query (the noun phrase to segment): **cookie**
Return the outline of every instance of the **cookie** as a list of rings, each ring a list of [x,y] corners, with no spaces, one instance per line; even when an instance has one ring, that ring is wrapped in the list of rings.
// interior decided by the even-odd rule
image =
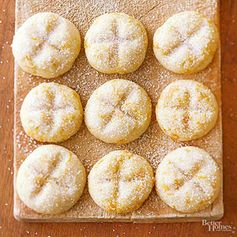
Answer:
[[[100,72],[110,74],[115,73],[122,74],[129,73],[133,72],[138,69],[144,60],[146,53],[148,42],[147,34],[145,29],[141,22],[130,16],[126,14],[122,13],[109,13],[97,17],[87,32],[85,38],[85,50],[87,59],[91,66]]]
[[[183,141],[189,141],[195,139],[200,138],[207,134],[215,125],[218,117],[218,105],[214,95],[209,88],[198,82],[191,80],[178,80],[171,83],[162,91],[156,107],[156,114],[157,120],[161,129],[174,140]]]
[[[173,72],[185,74],[190,73],[196,73],[207,67],[212,61],[218,46],[219,37],[217,28],[214,23],[196,12],[192,11],[184,11],[172,16],[160,27],[155,32],[153,40],[153,47],[154,53],[158,61],[167,69]]]
[[[54,13],[48,12],[42,12],[34,15],[27,19],[16,32],[12,44],[13,54],[18,65],[27,73],[45,78],[55,78],[67,72],[72,66],[80,51],[81,45],[81,39],[80,34],[75,25],[68,20]]]
[[[180,212],[187,213],[191,213],[202,210],[212,204],[217,197],[220,191],[221,180],[220,169],[216,163],[208,153],[202,149],[192,146],[179,148],[167,154],[163,159],[159,165],[156,172],[156,190],[161,199],[168,205]]]
[[[146,159],[125,150],[116,150],[118,151],[113,151],[106,155],[95,164],[89,173],[88,180],[89,192],[96,204],[108,212],[125,213],[133,211],[139,208],[148,197],[154,185],[154,177],[152,168]]]
[[[135,83],[127,80],[115,79],[116,80],[111,80],[105,83],[95,90],[88,101],[85,110],[85,122],[87,127],[92,134],[99,139],[107,143],[111,143],[122,144],[130,142],[136,139],[143,134],[148,127],[151,119],[152,108],[150,98],[142,87]]]
[[[26,134],[38,141],[45,142],[60,142],[64,141],[68,139],[78,131],[81,125],[83,118],[83,109],[81,103],[80,96],[72,89],[64,85],[61,85],[57,83],[42,83],[35,87],[28,93],[23,102],[20,113],[21,122]]]
[[[17,193],[24,204],[38,213],[49,214],[58,214],[69,210],[79,199],[83,192],[86,181],[86,173],[82,164],[74,153],[63,147],[55,145],[45,145],[37,148],[27,157],[21,165],[18,171],[16,182]]]

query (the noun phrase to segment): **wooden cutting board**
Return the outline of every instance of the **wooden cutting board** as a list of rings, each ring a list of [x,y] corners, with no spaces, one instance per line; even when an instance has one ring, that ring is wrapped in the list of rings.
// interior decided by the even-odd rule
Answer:
[[[93,20],[98,16],[107,12],[122,12],[132,15],[143,23],[148,32],[149,44],[147,55],[143,64],[136,72],[125,75],[105,75],[94,70],[87,62],[83,47],[72,69],[62,77],[52,80],[47,80],[26,74],[15,64],[15,131],[14,136],[15,140],[14,159],[15,179],[19,167],[22,162],[32,150],[42,144],[30,139],[24,132],[20,122],[19,113],[23,99],[30,89],[43,82],[54,81],[68,86],[76,90],[80,95],[84,107],[90,95],[98,86],[111,79],[120,78],[131,80],[142,86],[148,93],[152,99],[153,107],[152,121],[149,128],[140,138],[133,142],[125,145],[118,145],[106,144],[92,136],[83,123],[78,133],[65,142],[59,144],[75,152],[86,168],[88,173],[95,162],[110,151],[117,149],[127,149],[148,159],[155,170],[161,159],[169,152],[178,147],[186,145],[193,145],[203,148],[212,155],[222,169],[222,139],[221,106],[220,59],[220,47],[218,50],[212,63],[202,72],[191,75],[181,75],[175,74],[163,68],[156,59],[152,51],[152,38],[155,31],[170,16],[178,12],[186,10],[196,10],[214,21],[219,28],[219,0],[110,0],[71,0],[63,1],[57,0],[53,1],[47,0],[16,0],[16,29],[29,17],[39,11],[49,11],[57,13],[72,21],[79,29],[83,38]],[[161,91],[168,84],[179,79],[192,79],[203,83],[209,87],[215,95],[219,104],[219,118],[215,127],[206,137],[190,142],[174,142],[161,131],[155,119],[154,109]],[[154,190],[142,207],[131,213],[123,215],[108,214],[96,205],[90,197],[86,186],[82,196],[76,205],[66,213],[54,216],[38,214],[25,206],[20,200],[15,189],[14,202],[14,216],[19,220],[35,221],[80,222],[106,221],[147,222],[166,222],[195,221],[205,219],[220,219],[223,215],[223,187],[219,196],[215,202],[203,211],[192,214],[182,214],[172,209],[162,202]]]

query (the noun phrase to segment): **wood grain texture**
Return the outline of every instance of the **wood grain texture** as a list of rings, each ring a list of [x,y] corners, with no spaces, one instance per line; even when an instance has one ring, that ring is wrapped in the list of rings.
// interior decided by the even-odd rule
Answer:
[[[148,32],[149,43],[147,55],[141,67],[133,73],[124,75],[107,75],[97,72],[88,64],[83,49],[70,72],[54,80],[75,89],[81,96],[83,107],[94,90],[100,85],[106,81],[117,78],[129,79],[141,85],[148,93],[151,98],[153,106],[153,114],[151,123],[148,130],[137,140],[125,145],[114,145],[105,143],[92,136],[84,124],[75,136],[60,144],[66,147],[77,155],[87,169],[87,175],[96,161],[112,150],[121,149],[126,149],[147,158],[155,170],[161,159],[169,152],[180,146],[193,145],[204,149],[210,153],[222,170],[222,139],[221,106],[219,106],[219,119],[214,129],[207,135],[200,139],[189,142],[174,142],[162,132],[157,123],[154,112],[157,101],[161,92],[169,83],[183,78],[196,80],[205,84],[212,90],[216,97],[219,105],[221,105],[220,78],[220,49],[218,49],[213,61],[206,69],[199,73],[188,75],[178,75],[167,70],[160,65],[154,56],[152,49],[152,40],[155,30],[170,16],[178,12],[186,10],[196,10],[205,15],[219,25],[219,8],[217,0],[210,1],[196,0],[191,1],[185,0],[165,0],[161,1],[157,0],[128,1],[124,0],[119,1],[115,0],[105,1],[82,0],[78,1],[70,0],[64,3],[60,1],[52,1],[49,5],[47,0],[17,0],[16,13],[16,29],[20,26],[26,19],[37,12],[46,11],[55,12],[69,19],[79,28],[83,39],[91,23],[96,17],[106,12],[125,12],[141,20]],[[148,199],[138,210],[122,215],[108,213],[96,205],[85,188],[83,195],[77,203],[68,211],[59,215],[46,215],[38,214],[25,206],[15,192],[14,214],[17,219],[31,221],[56,221],[65,222],[101,221],[148,222],[167,222],[196,221],[202,219],[220,219],[223,214],[223,199],[221,191],[216,201],[205,210],[191,214],[185,214],[175,211],[160,200],[154,189]],[[22,101],[28,91],[38,84],[49,80],[36,77],[23,72],[16,63],[15,68],[15,127],[14,172],[16,177],[18,168],[26,157],[37,147],[42,144],[32,140],[24,133],[19,116]],[[86,9],[80,7],[86,5]]]
[[[14,29],[14,1],[0,0],[0,59],[3,63],[0,64],[0,140],[1,147],[0,152],[1,161],[0,170],[1,177],[0,182],[0,236],[43,236],[50,236],[54,237],[63,236],[136,236],[162,236],[166,237],[171,236],[192,236],[196,237],[205,236],[231,236],[230,232],[208,232],[206,228],[199,223],[159,224],[137,224],[115,223],[40,223],[42,224],[19,222],[13,218],[13,197],[12,178],[13,150],[13,135],[12,131],[13,127],[13,60],[9,43],[11,42]],[[237,208],[236,204],[237,192],[236,158],[237,148],[236,144],[237,136],[237,83],[237,53],[236,55],[237,47],[236,41],[237,35],[237,1],[223,0],[221,4],[222,61],[222,84],[223,106],[224,147],[224,190],[225,214],[222,220],[222,224],[231,224],[237,226]]]

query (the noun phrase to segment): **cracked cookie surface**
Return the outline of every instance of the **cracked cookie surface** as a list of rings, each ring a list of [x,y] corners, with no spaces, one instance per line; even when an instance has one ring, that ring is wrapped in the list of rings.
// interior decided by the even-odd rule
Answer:
[[[48,12],[41,13],[37,13],[25,21],[21,27],[17,30],[13,40],[12,49],[13,47],[13,53],[16,61],[23,70],[33,75],[40,76],[44,78],[53,78],[61,75],[68,71],[72,66],[80,51],[81,43],[80,33],[79,32],[75,25],[68,20],[54,13]]]
[[[184,11],[172,16],[160,27],[155,32],[153,40],[153,49],[156,57],[161,64],[167,69],[176,73],[195,73],[200,71],[207,67],[211,62],[218,46],[218,32],[215,24],[198,13],[193,11]]]
[[[22,105],[20,113],[21,122],[24,129],[27,134],[38,141],[45,142],[60,142],[66,140],[76,133],[79,129],[81,125],[83,118],[83,109],[81,103],[80,96],[72,89],[64,85],[61,85],[57,83],[42,83],[30,91],[25,98]]]
[[[143,134],[148,127],[151,119],[152,108],[150,99],[145,90],[137,84],[128,80],[116,79],[115,80],[111,80],[105,83],[95,90],[88,101],[85,110],[85,122],[90,132],[99,139],[107,143],[111,143],[122,144],[130,142],[138,138],[142,134]]]
[[[156,189],[159,196],[166,204],[180,212],[191,213],[201,210],[212,204],[219,194],[221,181],[220,169],[216,163],[208,153],[202,149],[190,146],[179,148],[167,154],[163,159],[159,165],[156,172]]]
[[[142,63],[145,57],[146,52],[148,43],[147,35],[146,31],[141,22],[130,16],[126,14],[122,13],[109,13],[97,17],[91,26],[86,34],[85,39],[85,50],[87,58],[91,66],[97,70],[101,72],[110,74],[115,73],[123,74],[132,72],[138,69]]]
[[[113,151],[106,155],[94,165],[89,174],[88,179],[89,193],[97,205],[109,212],[122,213],[130,212],[139,208],[148,197],[154,185],[154,180],[153,169],[146,159],[125,150],[116,150],[118,151]]]
[[[215,97],[209,88],[198,82],[191,80],[178,80],[171,83],[162,91],[156,107],[156,114],[157,120],[161,129],[174,140],[183,141],[188,141],[199,138],[207,134],[215,125],[217,120],[218,114],[218,106]]]
[[[20,167],[17,175],[16,186],[18,195],[25,205],[39,213],[48,214],[57,214],[68,210],[76,203],[82,194],[86,181],[86,173],[82,164],[74,153],[63,147],[55,145],[45,145],[37,148],[24,160]]]

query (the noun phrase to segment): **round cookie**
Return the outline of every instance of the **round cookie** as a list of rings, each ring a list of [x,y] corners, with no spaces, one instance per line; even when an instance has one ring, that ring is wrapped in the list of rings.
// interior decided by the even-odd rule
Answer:
[[[150,98],[142,87],[135,83],[127,80],[115,79],[116,80],[111,80],[105,83],[95,90],[88,101],[85,110],[85,122],[90,132],[99,139],[107,143],[125,144],[138,138],[142,134],[143,134],[148,127],[151,119],[152,108]]]
[[[168,205],[178,211],[186,213],[192,213],[203,209],[212,204],[219,194],[221,181],[220,170],[216,163],[207,152],[200,148],[189,146],[191,147],[185,147],[179,148],[167,154],[158,166],[156,173],[156,190],[161,199]]]
[[[82,164],[74,153],[63,147],[55,145],[45,145],[37,148],[27,157],[21,165],[18,171],[16,182],[17,193],[24,204],[38,213],[49,214],[58,214],[66,211],[72,207],[79,199],[83,192],[86,181],[86,173]]]
[[[191,80],[178,80],[171,83],[162,91],[156,107],[156,115],[158,123],[162,130],[174,140],[183,141],[188,141],[199,138],[205,135],[215,126],[218,116],[218,105],[216,101],[215,97],[209,88],[198,82]]]
[[[24,71],[33,75],[40,76],[44,78],[52,78],[60,76],[69,70],[72,66],[80,51],[81,41],[80,33],[73,23],[66,19],[54,13],[48,12],[42,12],[34,15],[25,21],[21,27],[16,32],[12,44],[13,54],[17,63]]]
[[[88,177],[88,182],[89,192],[92,198],[98,206],[109,212],[121,213],[125,213],[133,211],[139,208],[148,197],[154,185],[154,179],[153,170],[147,160],[140,156],[134,154],[125,150],[115,150],[106,155],[95,164],[91,170]]]
[[[83,118],[83,109],[81,103],[80,96],[72,89],[64,85],[61,85],[57,83],[43,83],[33,88],[29,93],[28,93],[23,102],[20,113],[21,122],[24,129],[27,135],[33,138],[38,141],[45,142],[61,142],[68,139],[78,131],[81,125]]]
[[[153,40],[153,49],[156,57],[161,64],[167,69],[176,73],[195,73],[200,71],[207,67],[211,62],[218,46],[218,31],[214,23],[202,16],[198,13],[193,11],[184,11],[172,16],[160,27],[155,32]]]
[[[100,72],[110,74],[115,73],[122,74],[129,73],[133,72],[138,69],[144,60],[146,53],[148,42],[147,34],[145,29],[141,22],[130,16],[126,14],[122,13],[109,13],[97,17],[87,32],[85,38],[85,50],[87,58],[91,66]]]

